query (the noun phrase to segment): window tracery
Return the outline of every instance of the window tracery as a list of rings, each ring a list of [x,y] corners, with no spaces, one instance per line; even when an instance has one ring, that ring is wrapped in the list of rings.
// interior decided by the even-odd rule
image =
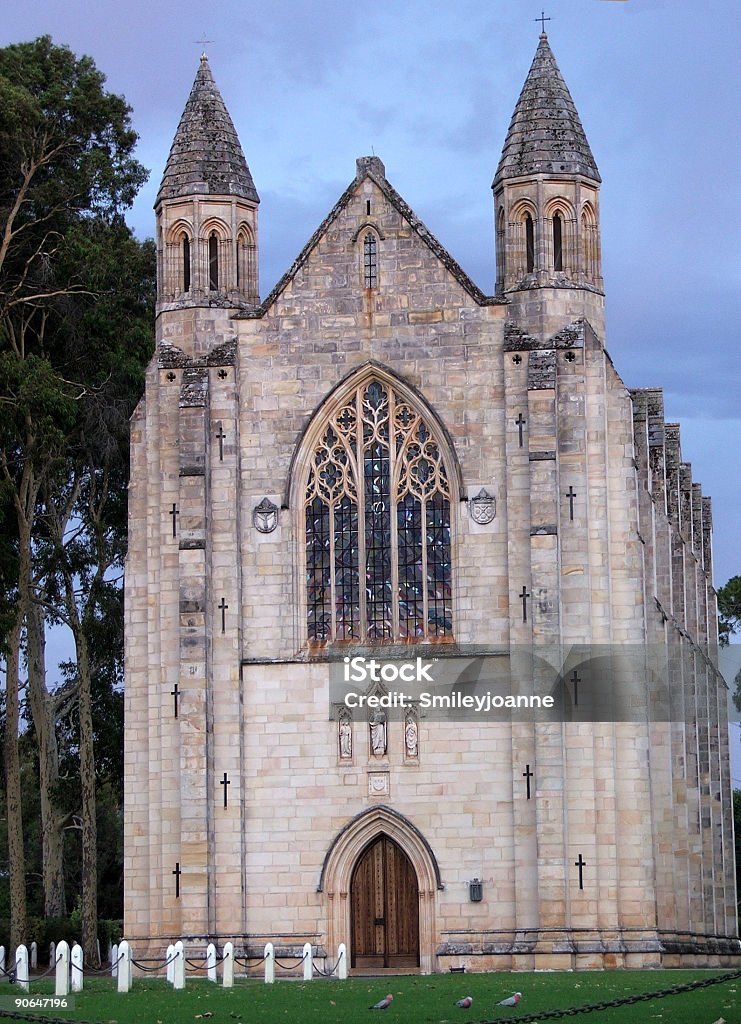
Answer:
[[[312,450],[305,499],[305,516],[308,636],[310,641],[353,640],[361,643],[452,637],[451,566],[451,493],[440,447],[425,417],[394,388],[376,378],[360,386],[334,414]]]

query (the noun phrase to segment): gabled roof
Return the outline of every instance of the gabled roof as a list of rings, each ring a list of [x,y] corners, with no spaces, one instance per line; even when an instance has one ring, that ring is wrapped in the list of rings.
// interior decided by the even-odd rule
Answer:
[[[502,179],[533,174],[580,174],[599,182],[600,176],[577,111],[548,42],[547,35],[542,32],[536,53],[513,114],[493,184],[495,188]]]
[[[471,279],[391,185],[386,178],[384,165],[378,157],[360,157],[356,162],[357,170],[356,176],[308,241],[291,266],[260,305],[252,309],[236,313],[235,319],[249,319],[262,317],[294,278],[329,227],[354,197],[359,186],[366,177],[373,181],[388,201],[400,214],[464,289],[478,305],[492,305],[507,304],[508,300],[501,297],[485,295]]]
[[[259,203],[259,198],[232,121],[213,78],[205,53],[200,60],[200,66],[173,141],[156,202],[191,195],[233,195]]]

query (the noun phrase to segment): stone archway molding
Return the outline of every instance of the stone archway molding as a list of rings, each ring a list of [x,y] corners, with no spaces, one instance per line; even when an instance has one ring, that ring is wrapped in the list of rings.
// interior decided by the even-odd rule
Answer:
[[[327,941],[330,949],[336,949],[339,943],[345,943],[350,957],[351,951],[350,900],[349,896],[352,873],[358,859],[371,841],[383,834],[394,840],[409,858],[417,874],[419,892],[420,970],[425,974],[433,972],[436,941],[435,924],[436,891],[444,888],[436,859],[430,845],[418,828],[406,817],[387,805],[378,805],[359,813],[347,822],[335,837],[326,854],[316,892],[324,893],[327,918]]]

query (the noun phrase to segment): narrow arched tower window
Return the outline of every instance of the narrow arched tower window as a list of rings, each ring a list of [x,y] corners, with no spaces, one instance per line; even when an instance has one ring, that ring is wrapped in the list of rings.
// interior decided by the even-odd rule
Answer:
[[[375,235],[372,231],[368,231],[364,237],[363,247],[364,257],[364,288],[376,288],[378,283],[377,270],[377,240]]]
[[[252,236],[247,228],[243,226],[238,233],[236,247],[236,273],[237,289],[242,292],[247,300],[251,302],[257,300],[256,263],[256,250]]]
[[[181,276],[183,292],[189,292],[191,285],[191,252],[190,239],[184,231],[181,237],[181,268],[182,272]]]
[[[219,287],[219,241],[216,233],[212,232],[209,237],[208,244],[209,274],[209,289],[212,291],[217,291]]]
[[[529,273],[533,272],[535,263],[535,253],[534,226],[532,218],[530,214],[526,213],[524,218],[525,230],[526,254],[526,272]]]
[[[556,212],[553,216],[553,266],[555,271],[563,271],[563,242],[562,221],[560,213]]]
[[[505,275],[504,255],[505,253],[505,221],[504,210],[500,207],[497,214],[496,229],[496,260],[497,282],[497,291],[500,291],[503,286]]]
[[[312,451],[304,502],[305,522],[308,639],[313,642],[348,640],[375,642],[452,637],[451,520],[451,492],[439,444],[425,415],[387,384],[374,378],[360,387],[329,419]]]

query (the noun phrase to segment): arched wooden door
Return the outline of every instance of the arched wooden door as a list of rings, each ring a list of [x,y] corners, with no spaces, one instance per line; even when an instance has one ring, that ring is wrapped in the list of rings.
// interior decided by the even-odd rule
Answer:
[[[419,966],[419,919],[418,882],[415,870],[409,858],[393,840],[382,834],[372,841],[361,854],[353,871],[351,883],[352,945],[352,968],[406,968]]]

